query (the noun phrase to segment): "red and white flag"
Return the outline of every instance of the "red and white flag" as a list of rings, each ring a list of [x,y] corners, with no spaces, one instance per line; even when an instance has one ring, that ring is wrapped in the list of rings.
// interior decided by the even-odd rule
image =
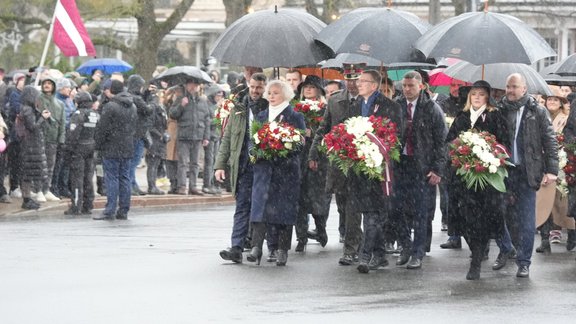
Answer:
[[[58,0],[55,12],[55,18],[53,32],[54,43],[56,44],[65,56],[96,56],[96,51],[83,23],[76,5],[75,0]]]

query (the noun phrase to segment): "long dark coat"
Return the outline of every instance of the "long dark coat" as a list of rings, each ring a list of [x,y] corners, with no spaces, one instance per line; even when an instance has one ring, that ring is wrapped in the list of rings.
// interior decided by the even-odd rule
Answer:
[[[20,158],[20,162],[22,163],[21,180],[26,181],[44,181],[47,176],[47,164],[45,152],[45,145],[43,129],[45,123],[50,122],[42,117],[41,112],[36,109],[36,103],[39,97],[39,93],[33,86],[27,86],[22,90],[20,117],[25,128],[24,137],[20,138],[21,147]]]
[[[351,207],[354,212],[386,211],[389,207],[389,197],[384,194],[382,187],[381,182],[377,180],[370,180],[367,176],[361,175],[356,175],[351,171],[348,176],[349,178],[350,193],[352,201]],[[400,140],[402,139],[402,131],[404,128],[404,118],[399,104],[379,93],[370,110],[370,116],[383,117],[388,118],[397,125],[397,135]],[[390,168],[394,169],[396,167],[392,162]]]
[[[318,161],[320,164],[321,158],[317,148],[320,146],[325,135],[331,131],[332,127],[339,124],[352,117],[361,115],[360,105],[356,104],[352,105],[349,98],[349,94],[346,89],[331,96],[328,101],[328,105],[321,122],[317,130],[308,155],[308,160]],[[344,194],[348,193],[348,180],[344,174],[334,165],[328,165],[326,173],[326,192]]]
[[[462,235],[468,238],[476,239],[487,238],[499,238],[504,228],[504,194],[499,192],[489,185],[482,191],[475,191],[471,189],[467,189],[465,183],[455,174],[456,169],[451,167],[448,177],[449,203],[449,222],[454,228],[456,235]],[[479,131],[487,131],[494,135],[499,143],[509,148],[508,132],[504,118],[497,109],[491,112],[484,111],[475,123],[474,128]],[[471,129],[470,111],[460,113],[455,119],[448,133],[446,140],[448,146],[462,132]]]
[[[254,175],[252,191],[252,200],[250,222],[264,222],[272,224],[280,224],[293,225],[296,220],[298,209],[298,203],[300,191],[300,154],[297,153],[292,156],[274,161],[264,160],[260,160],[255,163],[253,169]],[[293,111],[292,107],[288,106],[277,116],[276,121],[282,121],[291,125],[298,129],[305,129],[306,125],[302,114]],[[256,116],[255,120],[264,123],[268,121],[268,108]]]

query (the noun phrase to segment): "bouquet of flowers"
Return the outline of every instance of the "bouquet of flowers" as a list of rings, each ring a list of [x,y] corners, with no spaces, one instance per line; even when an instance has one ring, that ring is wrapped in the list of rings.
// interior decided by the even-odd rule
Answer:
[[[557,138],[559,145],[558,155],[559,155],[559,169],[557,184],[557,188],[561,193],[563,197],[567,196],[569,191],[569,187],[574,187],[576,184],[576,144],[568,144],[564,142],[564,136],[558,133]]]
[[[391,159],[398,161],[400,156],[400,144],[396,134],[396,125],[387,118],[369,116],[371,117],[354,117],[350,118],[344,122],[333,127],[330,133],[326,134],[323,141],[323,145],[330,162],[336,165],[346,176],[351,168],[357,174],[362,174],[367,176],[371,179],[391,181],[390,171],[388,167],[389,161]]]
[[[508,175],[506,165],[514,165],[508,161],[509,155],[506,151],[505,147],[497,142],[495,136],[486,131],[480,132],[470,130],[461,133],[450,145],[450,149],[449,153],[452,165],[457,168],[456,174],[462,177],[468,189],[472,188],[478,192],[478,187],[482,190],[489,184],[501,193],[506,191],[504,180]]]
[[[219,130],[223,133],[228,121],[229,116],[231,111],[236,105],[235,97],[231,96],[230,98],[224,99],[219,102],[215,110],[215,116],[213,121]]]
[[[268,160],[272,160],[276,158],[285,158],[290,154],[299,150],[304,145],[304,138],[302,135],[302,131],[286,123],[273,121],[262,124],[254,121],[252,125],[252,139],[253,145],[250,151],[250,156],[253,163],[260,159]]]
[[[294,107],[294,111],[302,113],[305,117],[306,125],[310,127],[314,127],[319,125],[323,118],[324,113],[326,104],[322,102],[313,100],[306,99],[296,103]]]

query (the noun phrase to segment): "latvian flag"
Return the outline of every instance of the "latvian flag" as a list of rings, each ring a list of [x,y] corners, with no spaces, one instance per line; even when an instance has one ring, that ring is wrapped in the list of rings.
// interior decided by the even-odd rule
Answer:
[[[75,0],[58,0],[55,12],[54,30],[53,33],[54,42],[59,48],[65,56],[96,56],[96,51],[84,26],[75,2]]]

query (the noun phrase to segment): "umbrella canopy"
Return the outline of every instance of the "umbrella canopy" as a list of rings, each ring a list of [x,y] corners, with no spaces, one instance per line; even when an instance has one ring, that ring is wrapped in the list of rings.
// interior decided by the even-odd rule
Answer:
[[[438,68],[431,71],[430,71],[429,75],[430,79],[429,84],[432,86],[450,86],[452,82],[453,78],[445,73],[446,68]]]
[[[349,53],[342,53],[333,58],[320,63],[321,67],[325,69],[342,69],[343,63],[366,63],[367,67],[377,69],[381,67],[381,66],[386,67],[387,70],[408,69],[431,69],[435,67],[435,65],[427,63],[417,62],[403,62],[387,64],[383,64],[382,61],[376,59],[365,55]]]
[[[520,63],[529,64],[547,57],[556,56],[555,52],[545,40],[532,28],[520,20],[512,16],[490,12],[470,12],[448,19],[429,30],[416,42],[415,47],[421,51],[428,57],[450,57],[462,59],[477,65],[495,63]]]
[[[305,12],[283,8],[279,10],[262,10],[244,16],[228,27],[215,42],[211,50],[211,55],[225,63],[266,68],[271,67],[283,67],[314,66],[319,62],[333,56],[330,50],[315,42],[314,38],[326,25],[315,17]]]
[[[560,76],[556,74],[549,74],[544,77],[544,79],[547,84],[561,86],[576,86],[576,76]]]
[[[189,80],[193,80],[199,83],[205,83],[209,84],[213,82],[210,76],[204,71],[196,67],[192,66],[177,66],[170,68],[159,75],[153,80],[158,81],[164,81],[170,84],[171,86],[179,84],[185,84]]]
[[[552,94],[545,80],[538,72],[528,65],[519,63],[497,63],[493,64],[488,64],[484,65],[484,80],[488,82],[493,88],[502,89],[506,89],[506,80],[509,75],[513,73],[519,73],[525,77],[528,90],[528,93],[535,94],[551,95]],[[471,83],[482,79],[482,66],[474,65],[468,62],[463,61],[447,68],[444,72],[448,76]]]
[[[116,72],[126,72],[134,68],[129,64],[122,60],[114,58],[99,58],[97,59],[92,59],[85,62],[76,69],[76,71],[82,74],[87,75],[91,75],[93,71],[97,69],[100,70],[106,74],[110,74]]]
[[[352,53],[366,55],[386,63],[403,62],[413,61],[414,52],[413,43],[431,26],[411,13],[390,8],[358,8],[346,14],[322,30],[316,39],[329,47],[336,53]]]
[[[576,76],[576,54],[572,54],[559,62],[549,66],[548,73],[556,74],[562,76]]]

